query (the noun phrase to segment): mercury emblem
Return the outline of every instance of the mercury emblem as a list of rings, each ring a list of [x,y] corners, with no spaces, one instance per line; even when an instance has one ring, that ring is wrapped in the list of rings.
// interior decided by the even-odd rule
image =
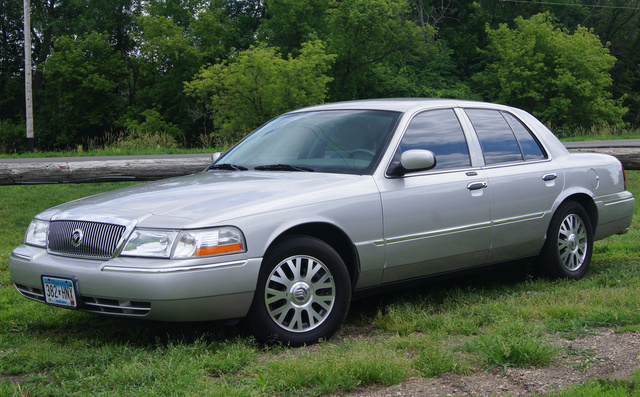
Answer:
[[[72,232],[71,237],[71,245],[76,248],[80,246],[82,242],[83,238],[83,231],[80,229],[76,229]]]

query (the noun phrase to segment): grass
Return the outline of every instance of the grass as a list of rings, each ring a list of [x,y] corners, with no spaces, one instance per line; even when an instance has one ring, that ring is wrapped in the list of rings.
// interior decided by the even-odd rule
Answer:
[[[566,141],[604,140],[635,139],[640,139],[640,130],[637,129],[623,128],[612,126],[602,126],[600,127],[592,127],[588,129],[583,128],[579,128],[573,131],[558,133],[556,132],[561,140]]]
[[[327,394],[369,385],[393,385],[415,377],[436,377],[444,373],[468,374],[495,368],[548,366],[564,353],[549,343],[551,334],[576,339],[600,327],[614,328],[617,332],[640,330],[640,224],[640,211],[637,205],[631,232],[596,243],[591,268],[585,279],[575,282],[531,277],[531,264],[495,268],[483,274],[373,297],[353,303],[342,334],[330,341],[300,349],[260,345],[239,326],[233,327],[209,323],[156,323],[104,317],[50,307],[21,298],[10,282],[8,263],[11,250],[22,242],[24,232],[33,215],[55,204],[120,187],[126,183],[8,186],[0,188],[0,371],[0,396],[86,395],[135,395],[290,396]],[[640,376],[639,372],[627,380],[611,381],[594,381],[559,392],[557,396],[580,395],[639,396]],[[627,171],[629,187],[636,197],[640,197],[640,171]],[[584,367],[592,365],[592,352],[580,350]]]
[[[640,370],[637,370],[629,379],[611,380],[594,379],[582,385],[574,386],[561,391],[549,394],[549,397],[593,397],[591,396],[607,397],[640,396]]]

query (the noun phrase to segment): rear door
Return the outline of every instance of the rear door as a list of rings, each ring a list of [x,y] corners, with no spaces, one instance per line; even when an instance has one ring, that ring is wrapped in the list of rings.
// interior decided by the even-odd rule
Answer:
[[[552,207],[564,185],[564,174],[558,166],[547,154],[529,130],[519,119],[509,112],[487,109],[465,109],[482,147],[485,165],[483,169],[487,177],[491,193],[491,218],[493,226],[492,241],[488,262],[495,262],[537,254],[543,243],[547,227],[550,221]]]

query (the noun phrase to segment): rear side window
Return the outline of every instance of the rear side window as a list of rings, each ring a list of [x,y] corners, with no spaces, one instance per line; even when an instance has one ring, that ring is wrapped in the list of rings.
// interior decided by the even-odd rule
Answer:
[[[465,111],[469,117],[477,134],[482,147],[484,157],[486,165],[501,163],[527,160],[544,159],[545,155],[537,142],[525,126],[511,114],[495,110],[477,109],[466,109]]]
[[[417,115],[411,121],[401,142],[400,149],[403,152],[414,149],[423,149],[432,151],[435,154],[437,162],[435,169],[457,168],[470,166],[470,158],[467,143],[461,126],[457,117],[452,109],[443,109],[428,111]]]
[[[514,132],[519,143],[525,160],[538,160],[545,159],[546,157],[538,142],[534,138],[529,130],[515,117],[509,113],[503,112],[502,114],[505,118]]]

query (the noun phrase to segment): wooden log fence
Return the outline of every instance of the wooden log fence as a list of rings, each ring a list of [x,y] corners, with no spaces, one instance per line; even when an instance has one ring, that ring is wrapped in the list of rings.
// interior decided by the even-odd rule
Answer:
[[[186,156],[178,155],[150,156],[130,156],[123,158],[98,157],[94,158],[34,159],[0,159],[0,185],[59,183],[99,182],[108,181],[147,181],[192,174],[204,170],[211,162],[211,157],[203,154]],[[627,170],[640,170],[640,147],[614,147],[612,148],[592,148],[570,149],[577,152],[599,152],[613,155],[619,159]]]

